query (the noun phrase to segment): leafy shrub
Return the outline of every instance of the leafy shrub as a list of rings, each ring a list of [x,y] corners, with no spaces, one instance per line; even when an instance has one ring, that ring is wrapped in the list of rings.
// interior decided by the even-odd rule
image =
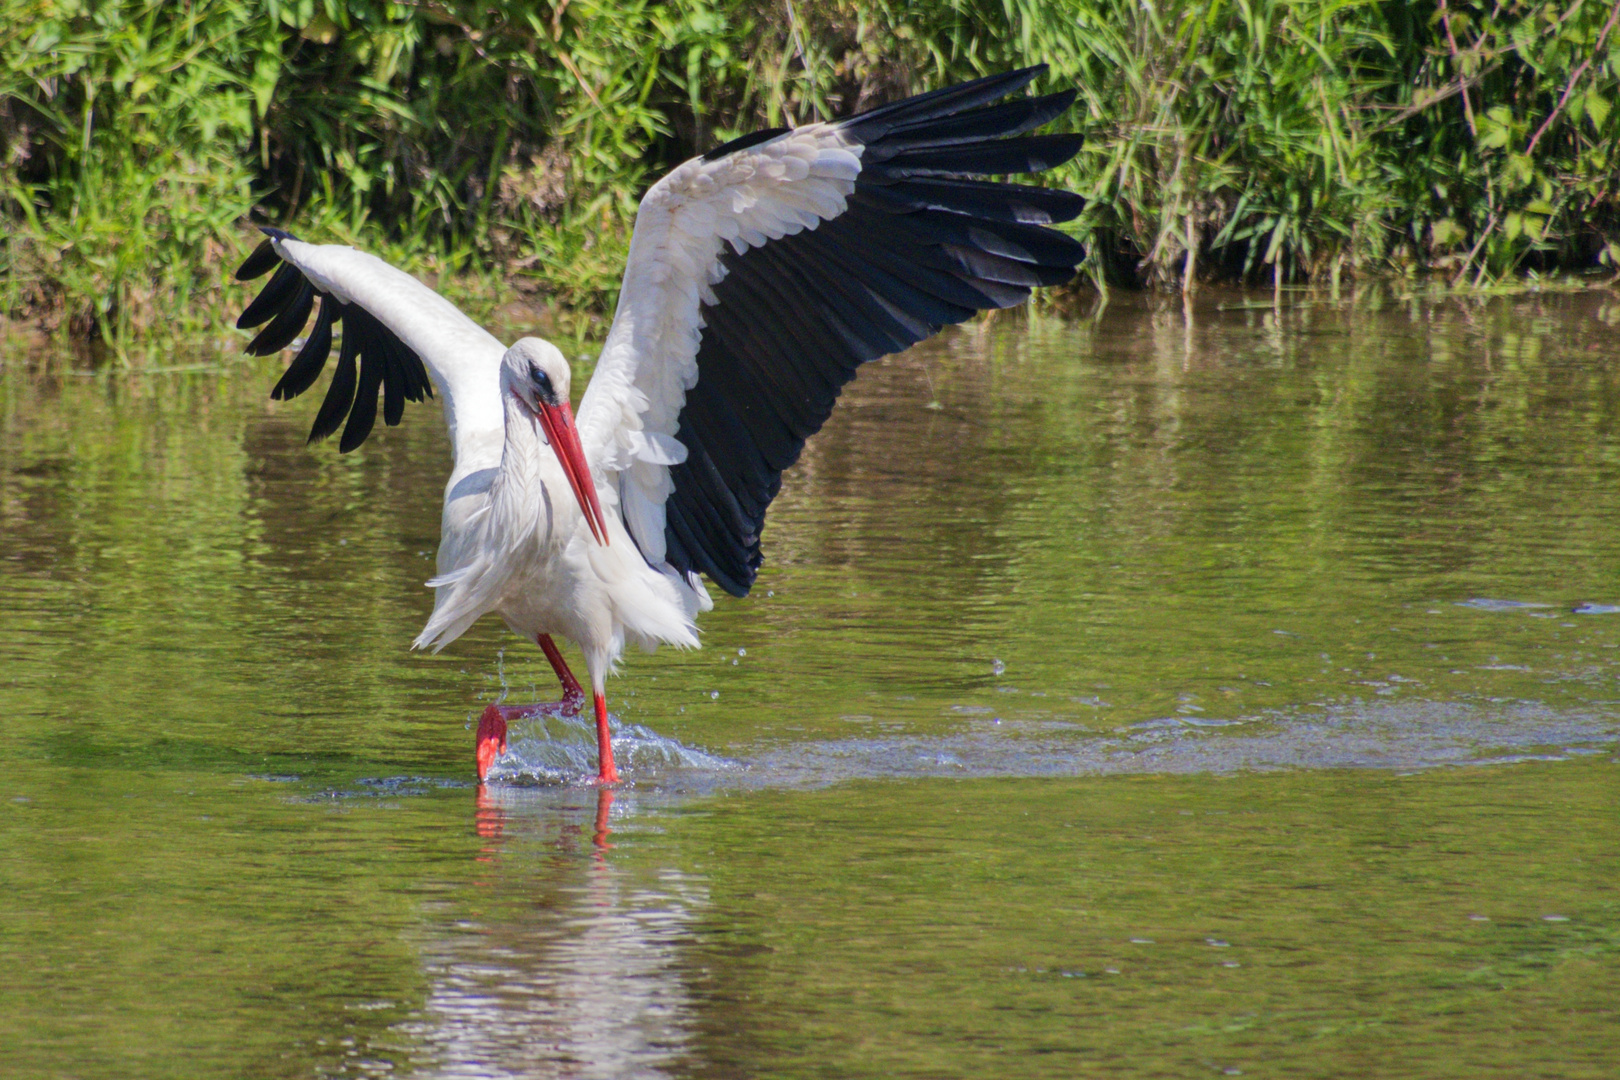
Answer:
[[[319,239],[361,243],[452,284],[510,279],[559,310],[587,314],[611,311],[636,199],[657,172],[746,128],[829,117],[926,87],[1043,59],[1082,95],[1068,122],[1089,136],[1081,157],[1049,181],[1074,187],[1092,200],[1076,228],[1089,245],[1092,279],[1173,287],[1205,277],[1281,282],[1368,271],[1438,271],[1477,284],[1518,271],[1620,264],[1615,148],[1620,142],[1620,4],[1451,0],[1412,4],[1375,0],[805,0],[591,0],[381,3],[368,0],[191,0],[0,0],[0,211],[9,221],[0,249],[4,309],[124,343],[134,330],[182,332],[216,319],[221,274],[251,240],[247,218],[285,224]]]

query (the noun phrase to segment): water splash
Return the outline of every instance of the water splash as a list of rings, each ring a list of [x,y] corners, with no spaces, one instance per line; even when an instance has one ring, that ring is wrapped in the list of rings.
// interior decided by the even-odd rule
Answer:
[[[1456,602],[1455,606],[1471,608],[1485,611],[1509,611],[1548,608],[1554,605],[1538,602],[1530,602],[1507,599],[1476,597],[1465,601]]]
[[[535,714],[509,722],[507,751],[495,761],[488,776],[489,781],[506,783],[577,784],[596,780],[597,752],[594,721],[559,707],[538,709]],[[626,781],[665,780],[726,773],[741,767],[737,763],[686,745],[640,725],[625,723],[610,715],[615,759]]]
[[[1532,702],[1454,703],[1380,701],[1331,706],[1318,710],[1276,710],[1235,720],[1215,721],[1176,716],[1137,723],[1103,734],[1023,721],[997,725],[981,719],[954,733],[859,736],[821,742],[760,746],[745,757],[749,769],[733,781],[745,787],[814,787],[862,779],[906,779],[943,776],[1016,777],[1139,774],[1229,773],[1250,770],[1364,768],[1411,770],[1460,765],[1496,765],[1527,761],[1557,761],[1611,750],[1620,740],[1620,723],[1609,710],[1559,710]]]

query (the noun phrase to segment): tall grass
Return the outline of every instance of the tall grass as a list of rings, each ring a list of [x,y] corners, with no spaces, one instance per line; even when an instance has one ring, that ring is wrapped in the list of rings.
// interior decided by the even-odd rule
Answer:
[[[590,0],[378,3],[371,0],[0,0],[0,303],[11,317],[32,317],[114,342],[158,338],[212,321],[223,269],[250,243],[246,220],[283,223],[319,239],[362,243],[463,289],[509,277],[537,303],[584,315],[610,310],[636,198],[663,168],[757,124],[807,122],[944,82],[1043,59],[1082,99],[1068,122],[1089,136],[1082,157],[1050,180],[1083,191],[1092,201],[1077,226],[1093,280],[1175,288],[1214,278],[1283,283],[1370,272],[1439,273],[1457,284],[1483,284],[1518,272],[1619,266],[1620,1],[1140,0]]]

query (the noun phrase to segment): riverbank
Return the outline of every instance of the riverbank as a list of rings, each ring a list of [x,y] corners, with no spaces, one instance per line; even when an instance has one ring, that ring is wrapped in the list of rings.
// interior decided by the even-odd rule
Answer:
[[[1041,60],[1053,69],[1038,87],[1078,86],[1081,100],[1062,123],[1088,136],[1080,157],[1048,178],[1091,200],[1073,229],[1089,248],[1082,275],[1096,288],[1180,289],[1214,282],[1280,286],[1382,277],[1480,288],[1532,274],[1613,273],[1620,265],[1620,113],[1620,2],[1394,5],[1371,2],[1172,0],[1154,7],[1099,0],[956,0],[907,7],[884,0],[707,0],[545,8],[513,2],[376,7],[337,1],[314,15],[299,7],[217,0],[179,8],[134,0],[101,5],[93,15],[25,0],[0,1],[0,215],[0,306],[9,321],[70,342],[102,341],[133,366],[165,342],[209,332],[237,305],[229,274],[254,241],[252,222],[278,223],[314,240],[360,244],[431,280],[483,318],[516,300],[557,332],[588,337],[614,303],[636,199],[669,166],[747,129],[843,115],[905,93]]]

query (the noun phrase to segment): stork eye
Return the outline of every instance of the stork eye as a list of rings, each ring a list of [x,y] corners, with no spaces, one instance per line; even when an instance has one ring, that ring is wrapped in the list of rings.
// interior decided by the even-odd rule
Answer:
[[[537,396],[545,404],[553,406],[557,405],[557,395],[549,377],[544,371],[537,367],[531,367],[531,380],[536,390]]]

